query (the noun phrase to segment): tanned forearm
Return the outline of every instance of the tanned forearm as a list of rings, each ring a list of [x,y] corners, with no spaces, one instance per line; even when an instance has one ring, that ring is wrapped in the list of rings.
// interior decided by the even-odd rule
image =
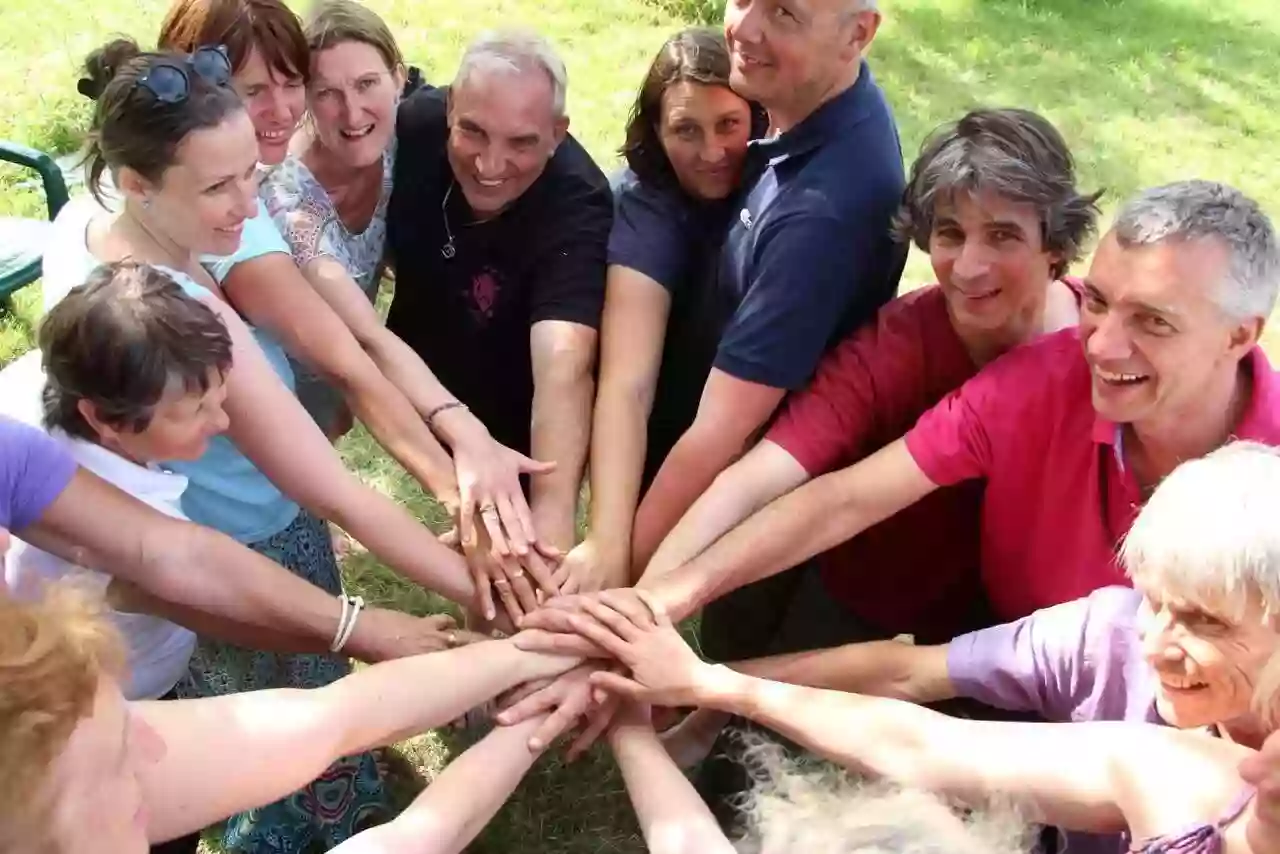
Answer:
[[[652,582],[689,562],[722,536],[770,502],[808,480],[809,474],[789,453],[770,441],[764,440],[717,477],[709,489],[699,497],[662,542],[646,566],[637,568]]]
[[[590,439],[591,414],[595,385],[592,373],[593,359],[591,354],[565,353],[557,364],[557,356],[535,360],[535,390],[532,408],[531,455],[535,459],[556,462],[556,469],[540,476],[533,482],[531,508],[539,539],[563,551],[572,547],[576,538],[576,513],[581,482]]]
[[[639,586],[650,590],[675,620],[684,619],[706,603],[734,589],[788,569],[852,537],[916,501],[936,488],[917,467],[901,440],[849,468],[820,477],[778,499],[680,569],[655,580],[642,579]]]
[[[903,641],[890,640],[848,644],[834,648],[800,652],[732,663],[727,666],[735,671],[759,678],[792,684],[894,698],[924,704],[955,698],[956,693],[946,671],[946,646],[917,646]]]
[[[636,513],[632,541],[633,565],[646,566],[662,542],[699,497],[710,487],[717,476],[744,450],[725,441],[712,430],[700,429],[695,425],[681,437],[666,458],[651,487]]]

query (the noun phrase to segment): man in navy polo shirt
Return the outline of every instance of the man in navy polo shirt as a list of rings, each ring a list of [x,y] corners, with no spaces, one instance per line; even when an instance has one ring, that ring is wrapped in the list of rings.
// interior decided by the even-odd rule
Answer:
[[[769,134],[751,145],[744,180],[745,194],[722,250],[717,272],[716,303],[706,325],[719,341],[695,421],[674,445],[636,513],[633,538],[632,568],[641,568],[684,512],[766,424],[787,391],[804,386],[827,347],[872,316],[895,293],[905,258],[905,248],[893,242],[888,229],[905,184],[901,153],[894,117],[862,56],[878,29],[880,17],[873,0],[738,0],[727,5],[725,27],[731,60],[732,89],[768,110]]]
[[[636,514],[632,550],[632,568],[644,567],[659,543],[692,503],[768,421],[787,391],[805,386],[823,352],[847,332],[869,319],[894,295],[905,260],[905,247],[892,241],[889,228],[906,183],[893,114],[862,57],[881,23],[875,0],[735,0],[726,7],[725,32],[731,54],[731,88],[768,111],[768,137],[752,143],[744,176],[746,191],[721,253],[716,286],[720,307],[708,315],[708,327],[722,331],[695,421],[671,450]],[[591,693],[587,666],[573,671],[524,701],[500,720],[513,724],[527,708],[555,706],[559,710],[535,736],[544,745],[563,733],[588,709]],[[599,715],[570,752],[592,742],[608,720]]]

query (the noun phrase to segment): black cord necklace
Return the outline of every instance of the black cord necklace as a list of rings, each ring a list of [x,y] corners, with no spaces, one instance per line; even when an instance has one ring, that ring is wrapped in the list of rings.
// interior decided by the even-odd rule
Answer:
[[[451,229],[446,208],[453,189],[456,184],[456,178],[452,179],[443,199],[441,206],[441,211],[443,222],[447,237],[446,242],[441,246],[440,253],[444,259],[450,260],[456,256],[456,250],[454,236]]]

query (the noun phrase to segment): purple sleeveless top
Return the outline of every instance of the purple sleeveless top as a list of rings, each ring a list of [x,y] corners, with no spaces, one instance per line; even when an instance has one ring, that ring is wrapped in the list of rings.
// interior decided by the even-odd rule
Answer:
[[[1214,823],[1196,825],[1179,834],[1162,836],[1141,841],[1129,849],[1131,854],[1223,854],[1223,834],[1226,827],[1239,818],[1255,795],[1255,791],[1251,786],[1242,791],[1224,814]]]

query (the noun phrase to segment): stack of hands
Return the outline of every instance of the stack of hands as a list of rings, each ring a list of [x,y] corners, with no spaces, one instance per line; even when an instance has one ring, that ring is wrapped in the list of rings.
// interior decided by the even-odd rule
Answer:
[[[606,732],[614,739],[634,728],[651,729],[648,707],[725,707],[727,698],[741,698],[755,680],[725,667],[704,662],[683,638],[659,603],[645,590],[616,589],[593,593],[553,597],[523,618],[514,642],[522,650],[585,658],[585,662],[551,682],[528,684],[507,698],[496,722],[508,727],[543,715],[547,716],[530,740],[529,748],[536,753],[576,728],[567,756],[572,761]],[[1239,766],[1243,781],[1258,788],[1257,804],[1246,830],[1254,851],[1280,851],[1280,733],[1274,733],[1261,750]]]
[[[584,663],[551,682],[527,684],[503,700],[497,722],[508,727],[545,714],[546,719],[530,739],[529,749],[539,751],[575,728],[580,729],[568,747],[568,759],[576,758],[614,725],[625,722],[617,716],[621,706],[630,707],[625,721],[635,724],[635,707],[691,707],[704,704],[740,676],[724,668],[704,662],[688,645],[661,606],[645,590],[615,589],[589,594],[562,595],[552,599],[522,619],[514,643],[522,650],[585,658]]]

